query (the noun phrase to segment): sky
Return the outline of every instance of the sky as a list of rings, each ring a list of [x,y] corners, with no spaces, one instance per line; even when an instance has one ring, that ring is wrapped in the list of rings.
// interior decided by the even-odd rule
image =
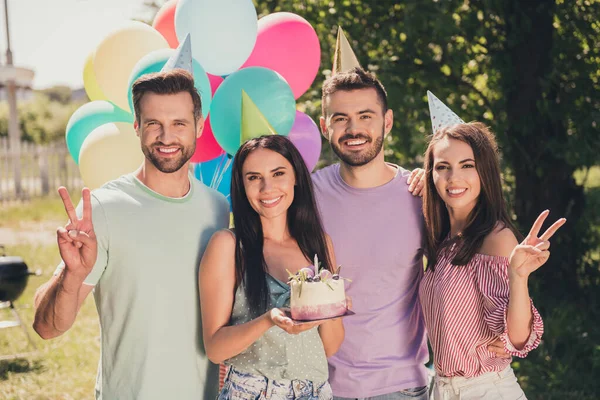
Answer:
[[[145,0],[8,0],[11,44],[14,65],[35,70],[34,89],[41,89],[56,85],[66,85],[74,89],[83,87],[83,69],[86,58],[107,34],[125,24],[133,18],[152,19],[147,9],[143,4]],[[4,11],[4,0],[0,0],[0,62],[4,65],[7,44]]]

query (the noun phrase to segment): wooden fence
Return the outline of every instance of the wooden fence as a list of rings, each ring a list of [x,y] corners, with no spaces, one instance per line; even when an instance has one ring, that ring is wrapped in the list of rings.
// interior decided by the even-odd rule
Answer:
[[[8,139],[3,136],[0,140],[0,202],[19,200],[25,200],[54,193],[59,186],[64,186],[70,190],[79,190],[83,185],[78,168],[69,153],[64,140],[42,145],[26,142],[21,142],[20,156],[14,151],[9,148]],[[18,156],[21,175],[21,191],[17,190],[15,175],[14,161]]]

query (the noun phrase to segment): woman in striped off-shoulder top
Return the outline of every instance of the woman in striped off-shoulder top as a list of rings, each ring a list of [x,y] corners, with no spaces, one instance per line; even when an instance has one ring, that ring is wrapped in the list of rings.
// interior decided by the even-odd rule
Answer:
[[[435,399],[526,399],[510,366],[510,358],[500,358],[486,348],[500,336],[507,353],[513,356],[524,357],[540,343],[544,323],[528,295],[528,276],[545,263],[549,256],[549,239],[566,220],[560,219],[539,237],[538,233],[549,211],[544,211],[535,222],[528,236],[519,244],[517,239],[520,235],[513,225],[505,207],[496,141],[493,135],[483,124],[475,122],[456,124],[440,128],[432,137],[425,155],[426,183],[424,198],[424,212],[427,229],[429,257],[427,270],[420,285],[420,299],[432,348],[436,375]]]

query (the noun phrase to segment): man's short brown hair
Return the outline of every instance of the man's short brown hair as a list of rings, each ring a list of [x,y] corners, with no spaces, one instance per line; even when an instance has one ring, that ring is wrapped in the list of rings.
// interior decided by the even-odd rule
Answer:
[[[322,113],[325,117],[325,98],[330,95],[331,95],[338,91],[349,91],[370,88],[375,89],[384,114],[388,110],[387,99],[387,94],[383,85],[376,77],[373,73],[366,71],[359,67],[356,67],[349,71],[338,73],[330,77],[323,83],[322,90]]]
[[[192,97],[194,108],[194,117],[196,122],[202,115],[202,108],[200,95],[194,85],[194,79],[192,74],[185,70],[181,69],[174,69],[169,71],[147,74],[142,76],[133,83],[132,88],[134,110],[137,123],[141,124],[140,104],[143,97],[147,92],[150,92],[161,95],[177,94],[183,92],[188,92]]]

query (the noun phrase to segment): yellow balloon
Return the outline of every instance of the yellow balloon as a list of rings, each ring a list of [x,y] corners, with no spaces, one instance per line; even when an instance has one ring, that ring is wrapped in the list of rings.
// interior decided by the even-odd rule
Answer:
[[[169,48],[168,42],[161,34],[149,25],[136,21],[130,21],[128,25],[109,34],[97,47],[93,60],[93,68],[98,86],[107,99],[124,110],[130,110],[128,99],[128,87],[130,75],[137,62],[144,56],[152,51],[164,48]]]
[[[144,157],[140,146],[140,142],[131,123],[110,123],[102,125],[91,132],[82,144],[79,159],[79,168],[84,184],[91,189],[97,188],[109,181],[136,170],[142,164]]]
[[[86,93],[91,101],[98,100],[106,100],[106,96],[102,92],[96,80],[93,66],[94,52],[93,52],[88,55],[86,60],[83,72],[83,78],[84,86]]]

